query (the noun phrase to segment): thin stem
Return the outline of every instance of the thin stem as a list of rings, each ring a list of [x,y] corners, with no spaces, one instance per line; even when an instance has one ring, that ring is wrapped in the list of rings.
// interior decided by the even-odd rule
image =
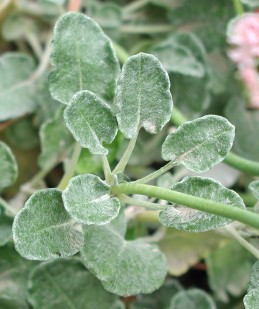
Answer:
[[[178,164],[177,163],[176,161],[171,161],[165,165],[158,170],[138,180],[133,182],[134,183],[139,183],[137,184],[143,183],[141,184],[147,183],[156,178],[160,176],[165,173],[171,169]]]
[[[137,140],[138,134],[135,137],[130,140],[126,149],[122,157],[115,168],[112,173],[115,174],[119,173],[124,171],[127,164],[133,151]]]
[[[4,207],[4,209],[14,217],[17,213],[13,208],[9,206],[9,205],[4,199],[0,197],[0,205]]]
[[[129,4],[125,6],[124,5],[123,11],[123,15],[126,15],[136,11],[147,5],[150,1],[151,0],[139,0],[132,2]]]
[[[259,162],[254,161],[243,158],[237,155],[232,152],[229,152],[227,156],[225,157],[224,162],[230,166],[234,167],[234,168],[250,175],[259,176]],[[178,109],[174,107],[171,118],[172,122],[178,126],[184,123],[189,120],[178,110]]]
[[[35,35],[35,34],[29,31],[26,33],[25,34],[26,40],[28,41],[33,51],[39,60],[40,58],[41,60],[42,54],[42,49],[40,43],[38,39]]]
[[[157,203],[147,202],[148,201],[143,201],[133,198],[129,197],[125,195],[122,195],[118,196],[118,199],[123,202],[130,205],[136,206],[140,206],[148,209],[155,210],[161,210],[165,207]]]
[[[57,188],[57,189],[62,190],[63,190],[67,187],[69,180],[73,177],[76,166],[81,152],[81,147],[79,143],[76,143],[74,148],[72,156],[68,166],[67,170],[63,176]]]
[[[44,73],[47,69],[49,64],[49,59],[51,52],[51,48],[52,34],[51,34],[48,39],[43,55],[41,59],[41,61],[38,67],[31,77],[30,80],[32,82],[40,78]]]
[[[36,185],[40,181],[55,167],[56,163],[51,165],[50,165],[42,169],[37,173],[34,176],[31,180],[30,182],[29,182],[32,187]]]
[[[139,194],[157,198],[160,199],[165,200],[171,203],[174,203],[192,208],[198,210],[217,215],[241,222],[254,228],[259,229],[259,215],[251,212],[247,210],[244,210],[238,207],[232,207],[232,206],[217,202],[178,192],[171,190],[149,185],[132,183],[124,183],[112,187],[112,194],[116,195],[127,194]]]
[[[108,160],[106,156],[104,155],[105,156],[101,156],[102,163],[105,177],[105,179],[108,184],[112,184],[114,179],[112,174]]]
[[[240,243],[240,244],[250,252],[258,259],[259,259],[259,251],[247,241],[243,238],[233,226],[230,225],[224,228]]]
[[[236,14],[238,15],[242,15],[244,13],[244,9],[241,2],[239,1],[241,0],[232,0],[235,10]]]
[[[163,24],[161,25],[125,25],[120,27],[120,31],[123,33],[144,34],[151,34],[160,33],[171,32],[172,30],[172,26],[167,24]]]

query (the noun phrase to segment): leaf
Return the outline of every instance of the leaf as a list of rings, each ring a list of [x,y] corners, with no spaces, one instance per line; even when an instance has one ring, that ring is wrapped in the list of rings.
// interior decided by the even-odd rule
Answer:
[[[162,158],[167,161],[176,161],[184,165],[188,169],[194,172],[204,172],[208,170],[213,166],[221,162],[230,150],[233,143],[235,132],[234,126],[226,119],[222,117],[214,115],[208,115],[198,119],[184,123],[175,132],[168,135],[162,146]]]
[[[73,255],[79,251],[83,244],[83,237],[81,232],[74,227],[74,222],[64,208],[62,200],[62,192],[56,189],[44,189],[33,194],[26,203],[24,208],[19,212],[15,218],[13,226],[13,237],[16,250],[25,258],[35,260],[44,260],[69,256]]]
[[[181,291],[176,294],[172,299],[169,309],[181,309],[185,308],[192,309],[216,309],[216,306],[213,300],[209,294],[199,289],[197,289],[193,288],[186,291]]]
[[[72,178],[69,183],[67,187],[64,191],[62,195],[64,205],[69,214],[77,221],[86,224],[92,224],[101,225],[109,223],[113,219],[119,214],[120,207],[120,203],[118,199],[114,197],[110,198],[110,186],[108,185],[97,176],[90,174],[86,174],[84,175],[80,175]]]
[[[72,99],[70,103],[66,108],[64,114],[65,123],[73,135],[76,140],[80,143],[82,147],[89,149],[91,153],[96,154],[104,155],[108,154],[107,149],[102,146],[102,142],[111,143],[115,137],[117,132],[117,126],[116,119],[113,115],[108,105],[106,104],[94,94],[88,91],[79,91]]]
[[[64,123],[62,110],[59,110],[53,120],[49,120],[42,125],[40,129],[41,153],[38,160],[40,167],[50,166],[63,161],[67,154],[74,142],[72,135],[66,127]]]
[[[1,200],[0,203],[0,247],[4,245],[11,239],[12,235],[12,222],[13,220],[5,214],[4,208],[1,205]]]
[[[163,66],[167,72],[172,72],[179,73],[183,75],[191,76],[200,78],[204,76],[206,69],[204,65],[204,60],[205,50],[202,43],[197,36],[191,33],[175,33],[165,40],[158,45],[154,47],[151,51],[161,62]]]
[[[142,240],[127,241],[123,237],[126,227],[126,223],[121,215],[108,224],[103,226],[86,226],[84,229],[85,244],[81,252],[83,261],[86,266],[102,283],[105,289],[121,296],[125,296],[134,295],[140,293],[150,293],[159,288],[164,281],[167,269],[165,258],[155,245],[148,244]],[[101,243],[102,246],[96,245]]]
[[[61,309],[65,308],[88,309],[98,308],[107,309],[115,309],[119,300],[117,296],[109,293],[103,289],[101,284],[90,272],[86,270],[84,266],[79,259],[61,259],[42,263],[35,268],[31,274],[29,281],[29,294],[28,298],[33,307],[39,309]]]
[[[259,199],[259,180],[258,180],[251,182],[248,187],[249,189],[258,201]]]
[[[194,266],[196,264],[202,259],[208,256],[211,251],[216,249],[222,241],[222,236],[220,236],[214,232],[195,233],[180,231],[173,229],[167,229],[164,237],[160,240],[158,244],[161,250],[165,255],[167,259],[168,269],[169,273],[174,276],[178,276],[182,275],[188,271],[190,267]]]
[[[29,56],[25,54],[19,53],[7,53],[0,58],[0,121],[16,118],[32,112],[36,109],[36,103],[34,97],[34,88],[33,84],[29,80],[35,68],[34,60]]]
[[[236,297],[241,295],[245,290],[247,286],[249,279],[249,275],[253,261],[253,259],[250,253],[236,242],[232,241],[227,243],[222,247],[212,252],[206,260],[206,262],[208,269],[209,283],[211,288],[219,299],[225,302],[229,301],[229,294]]]
[[[250,281],[248,287],[248,292],[245,296],[244,299],[245,309],[256,309],[258,305],[259,301],[259,262],[257,261],[253,266],[251,272],[251,276]]]
[[[1,164],[0,173],[0,191],[4,188],[5,188],[12,185],[15,181],[17,177],[18,171],[18,169],[16,161],[12,153],[10,148],[4,143],[0,141],[0,160]]]
[[[171,205],[159,213],[159,221],[164,225],[178,229],[196,232],[202,232],[212,230],[226,225],[234,221],[223,217],[182,206],[175,207]],[[235,191],[226,188],[216,181],[212,179],[199,177],[185,177],[182,181],[175,184],[171,189],[175,191],[210,200],[223,203],[229,205],[229,207],[237,207],[245,209],[245,206],[243,201]]]
[[[259,161],[259,141],[258,137],[259,127],[259,110],[251,110],[247,109],[245,105],[245,101],[237,97],[233,97],[228,103],[225,111],[225,115],[229,120],[235,126],[236,130],[236,135],[232,150],[237,154],[245,158],[256,161]]]
[[[29,305],[27,302],[27,282],[31,268],[35,265],[35,262],[27,261],[20,257],[20,255],[15,251],[13,247],[7,246],[0,248],[0,257],[1,255],[0,263],[0,309],[28,309]]]
[[[51,62],[53,66],[53,70],[49,76],[50,90],[53,98],[67,105],[74,94],[81,90],[88,90],[93,92],[104,99],[111,100],[114,95],[116,82],[120,69],[119,64],[109,38],[104,33],[94,20],[80,13],[68,13],[59,18],[54,29],[54,33],[53,48],[51,56]]]
[[[118,119],[119,128],[126,138],[132,138],[136,136],[140,128],[142,127],[147,131],[154,134],[161,130],[170,119],[173,104],[170,92],[170,84],[168,76],[166,72],[162,67],[160,62],[153,55],[142,53],[131,57],[125,62],[122,72],[117,85],[117,90],[115,100],[117,121]]]
[[[190,76],[186,76],[181,74],[170,74],[170,78],[172,82],[171,92],[173,93],[175,106],[187,117],[190,119],[196,118],[203,114],[210,105],[211,101],[211,96],[209,92],[208,85],[207,77],[201,78],[194,77]],[[188,91],[185,90],[188,89]]]

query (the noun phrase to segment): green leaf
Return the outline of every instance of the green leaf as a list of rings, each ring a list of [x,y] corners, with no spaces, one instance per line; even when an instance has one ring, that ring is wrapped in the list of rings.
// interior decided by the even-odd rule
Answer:
[[[91,309],[95,308],[110,309],[115,309],[119,301],[118,297],[105,291],[101,284],[90,272],[86,270],[84,266],[79,259],[61,259],[63,260],[58,260],[42,263],[35,268],[31,274],[29,281],[29,294],[28,298],[33,307],[39,309],[61,309],[65,308],[82,309]]]
[[[259,127],[259,110],[251,110],[246,108],[246,102],[238,97],[233,97],[228,103],[225,111],[225,115],[228,119],[234,125],[236,129],[236,133],[235,140],[233,146],[233,151],[237,154],[245,158],[256,161],[259,161],[259,141],[258,137]]]
[[[119,128],[126,138],[132,138],[136,136],[140,128],[142,127],[150,133],[158,133],[170,119],[173,104],[170,92],[170,84],[168,76],[166,72],[162,67],[160,62],[153,55],[142,53],[128,58],[122,69],[122,73],[118,82],[115,100],[117,111],[116,115],[118,120]]]
[[[113,115],[108,105],[100,99],[94,94],[88,91],[79,91],[72,99],[70,103],[66,108],[64,114],[65,123],[75,138],[83,148],[88,148],[91,153],[96,154],[105,155],[109,153],[106,148],[102,146],[102,142],[111,143],[115,137],[117,132],[117,126],[116,119]]]
[[[251,275],[250,280],[248,287],[248,291],[253,290],[251,289],[255,289],[259,290],[259,261],[257,261],[253,266],[251,271]]]
[[[0,203],[0,247],[4,245],[11,239],[12,235],[12,222],[13,220],[5,214],[4,208],[1,205],[1,200]]]
[[[196,232],[202,232],[215,229],[231,223],[233,220],[219,216],[182,206],[175,206],[171,205],[159,213],[159,219],[161,223],[169,227],[173,227],[180,230],[184,230]],[[186,177],[180,182],[175,184],[171,189],[175,191],[206,199],[211,200],[229,205],[229,207],[237,207],[245,209],[243,201],[235,191],[226,188],[216,181],[212,179],[199,177]]]
[[[194,172],[205,172],[214,166],[222,161],[230,150],[234,139],[235,129],[233,125],[226,119],[222,117],[214,115],[208,115],[192,121],[187,122],[180,126],[175,132],[168,135],[162,146],[162,158],[167,161],[176,161],[184,165],[188,169]]]
[[[108,185],[97,176],[89,174],[84,175],[80,175],[72,178],[63,193],[62,196],[65,208],[74,219],[79,222],[86,224],[90,224],[103,225],[109,223],[113,219],[119,214],[120,206],[119,200],[115,197],[111,198],[109,194],[110,192],[110,186]]]
[[[203,77],[205,74],[204,58],[205,52],[202,42],[200,41],[198,37],[191,33],[177,33],[170,36],[170,37],[153,48],[151,51],[161,62],[163,66],[167,72],[172,72],[179,73],[183,75],[191,76],[196,77]]]
[[[4,143],[0,141],[0,160],[1,164],[0,175],[0,191],[4,188],[9,186],[13,184],[17,178],[18,170],[16,161],[12,153],[10,148]]]
[[[32,83],[29,79],[33,72],[35,68],[34,62],[32,58],[25,54],[19,53],[7,53],[0,58],[0,121],[16,118],[32,112],[36,109],[36,103],[34,97],[34,87]]]
[[[258,180],[251,182],[248,187],[257,200],[259,200],[259,180]]]
[[[57,112],[57,113],[53,120],[49,120],[42,125],[40,129],[41,153],[38,160],[40,166],[43,168],[47,166],[50,166],[63,161],[70,149],[74,142],[74,140],[71,134],[64,124],[63,113],[62,109]]]
[[[150,293],[160,287],[164,281],[167,270],[167,266],[164,257],[155,245],[149,244],[142,240],[127,241],[123,237],[126,227],[126,222],[124,222],[122,216],[119,216],[109,224],[102,226],[86,226],[84,229],[85,244],[81,252],[83,261],[87,268],[96,275],[98,279],[102,281],[104,288],[113,293],[124,296],[134,295],[140,293]],[[96,245],[101,243],[102,246]]]
[[[0,257],[1,255],[0,264],[0,309],[28,309],[29,305],[27,302],[27,282],[31,268],[35,265],[35,262],[27,261],[22,258],[14,249],[13,247],[6,246],[0,248]]]
[[[190,267],[194,266],[196,264],[202,259],[208,256],[209,253],[213,250],[215,250],[224,239],[220,234],[220,236],[214,232],[195,233],[180,231],[173,229],[167,229],[164,237],[160,240],[158,244],[161,250],[165,255],[167,259],[168,269],[169,273],[174,276],[178,276],[182,275],[188,271]]]
[[[62,192],[56,189],[44,189],[33,194],[26,203],[24,208],[19,212],[15,218],[13,226],[13,236],[16,250],[25,258],[35,260],[44,260],[73,255],[79,251],[83,244],[83,236],[81,232],[74,227],[74,222],[64,208],[62,200]]]
[[[206,262],[208,269],[209,284],[211,288],[219,300],[226,302],[229,300],[229,294],[236,297],[240,296],[245,290],[247,286],[249,279],[249,275],[253,261],[251,254],[247,250],[242,247],[236,241],[232,241],[225,244],[225,245],[212,252],[211,253],[206,260]]]
[[[181,309],[185,308],[192,309],[216,309],[216,306],[213,300],[210,295],[203,291],[199,289],[193,289],[195,288],[185,291],[181,291],[176,294],[172,299],[169,309]]]
[[[244,300],[245,309],[256,309],[258,308],[259,300],[259,291],[256,289],[252,289],[254,290],[251,290],[245,295]]]
[[[88,90],[93,92],[104,99],[111,100],[114,95],[116,81],[120,70],[118,61],[111,45],[111,41],[103,32],[93,19],[79,13],[68,13],[59,18],[54,29],[54,33],[53,48],[51,58],[51,62],[54,67],[49,77],[50,89],[53,98],[67,105],[74,94],[81,90]]]

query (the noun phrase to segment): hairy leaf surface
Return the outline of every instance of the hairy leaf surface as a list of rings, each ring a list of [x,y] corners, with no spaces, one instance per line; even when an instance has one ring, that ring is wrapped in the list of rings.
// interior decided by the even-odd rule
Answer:
[[[71,12],[59,18],[54,29],[53,48],[51,58],[51,62],[54,68],[49,77],[50,89],[53,98],[67,105],[74,94],[81,90],[88,90],[93,92],[104,99],[111,100],[114,95],[116,81],[120,70],[118,61],[113,50],[110,39],[104,33],[95,21],[83,14]]]
[[[83,260],[87,268],[97,276],[102,282],[104,288],[113,293],[124,296],[134,295],[140,293],[150,293],[160,287],[164,280],[167,270],[165,258],[156,246],[147,243],[141,240],[128,241],[124,239],[123,234],[125,233],[126,225],[122,220],[121,216],[119,216],[109,224],[102,226],[86,226],[84,230],[85,244],[81,252]]]
[[[177,229],[198,232],[202,232],[215,229],[231,223],[234,220],[228,219],[223,217],[182,206],[176,206],[170,205],[165,210],[160,212],[159,219],[161,223],[169,227],[173,227]],[[229,207],[239,207],[245,209],[245,206],[242,200],[237,193],[232,190],[226,188],[216,181],[212,179],[199,177],[186,177],[180,182],[175,184],[171,189],[175,191],[206,199],[223,203],[229,205]]]
[[[162,156],[165,161],[176,161],[184,165],[188,169],[194,172],[204,172],[208,170],[213,166],[223,160],[232,147],[235,131],[234,126],[226,119],[222,117],[213,115],[209,115],[183,124],[175,132],[168,135],[162,146]]]
[[[15,218],[13,226],[13,236],[16,250],[25,258],[35,260],[44,260],[74,255],[79,251],[83,244],[83,237],[81,232],[74,227],[74,222],[64,208],[62,200],[62,192],[56,189],[43,189],[33,194],[26,203],[24,208],[19,212]]]
[[[116,118],[112,114],[111,110],[107,104],[100,99],[94,94],[88,91],[80,91],[72,99],[69,105],[65,108],[64,116],[66,124],[76,140],[80,143],[82,147],[89,149],[92,154],[106,155],[108,152],[106,148],[102,146],[102,142],[111,143],[115,137],[117,132],[117,125]]]
[[[118,215],[120,208],[120,203],[118,199],[114,197],[111,198],[109,194],[110,192],[110,186],[108,185],[97,176],[90,174],[76,176],[71,179],[67,187],[64,191],[62,195],[64,203],[65,208],[73,218],[79,222],[87,224],[92,224],[101,225],[109,223],[113,219]]]
[[[259,180],[257,180],[252,182],[248,185],[250,186],[248,187],[257,200],[259,200]]]
[[[161,65],[157,58],[149,54],[140,53],[129,58],[123,66],[122,73],[118,82],[115,102],[117,111],[116,112],[119,128],[126,138],[132,138],[136,136],[140,128],[142,127],[147,131],[154,134],[161,130],[170,119],[171,112],[173,104],[170,92],[170,84],[168,75]]]

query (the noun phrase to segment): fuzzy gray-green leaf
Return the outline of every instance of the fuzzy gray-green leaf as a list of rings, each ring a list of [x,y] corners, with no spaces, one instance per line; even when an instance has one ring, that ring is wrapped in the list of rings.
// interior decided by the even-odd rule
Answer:
[[[58,260],[42,263],[33,270],[29,279],[28,299],[34,308],[41,309],[91,309],[95,308],[110,309],[115,309],[119,301],[117,296],[106,291],[105,291],[100,282],[88,271],[86,269],[79,259],[61,259],[63,260]]]
[[[222,161],[230,150],[233,143],[235,132],[234,126],[226,119],[222,117],[214,115],[209,115],[183,124],[175,132],[168,135],[162,147],[162,156],[165,161],[176,161],[184,165],[188,169],[195,172],[204,172],[208,170],[216,164]]]
[[[122,73],[118,82],[117,90],[115,100],[116,107],[117,111],[116,114],[119,125],[119,128],[126,138],[132,138],[136,136],[140,128],[142,127],[147,131],[154,134],[161,130],[170,119],[173,104],[170,92],[170,84],[168,76],[158,59],[152,55],[141,53],[137,55],[130,57],[123,66]]]
[[[72,99],[70,103],[66,108],[64,114],[64,118],[67,126],[73,135],[75,139],[79,142],[81,146],[88,149],[93,154],[105,155],[108,154],[108,150],[102,145],[102,142],[111,143],[115,137],[117,132],[117,125],[116,118],[112,114],[111,110],[108,105],[95,95],[95,94],[88,91],[79,91]]]
[[[234,220],[228,219],[223,217],[182,206],[176,206],[170,205],[165,210],[160,212],[159,217],[160,222],[164,225],[178,229],[196,232],[202,232],[215,229],[231,223]],[[237,193],[232,190],[226,188],[216,181],[212,179],[199,177],[186,177],[180,182],[175,184],[171,189],[175,191],[206,199],[227,204],[231,207],[239,207],[245,209],[245,206],[242,200]]]
[[[244,299],[245,309],[257,309],[259,301],[259,262],[257,261],[253,266],[251,272],[251,276],[250,281],[248,287],[248,292],[245,296]]]
[[[25,54],[19,53],[8,53],[0,58],[0,121],[16,118],[32,112],[34,111],[36,107],[34,86],[29,80],[35,68],[34,62],[32,58]]]
[[[44,260],[74,255],[79,251],[83,244],[83,237],[81,232],[75,229],[73,220],[66,211],[63,205],[62,198],[62,192],[56,189],[45,189],[37,192],[29,198],[24,207],[17,215],[15,218],[13,226],[13,237],[16,250],[25,258],[35,260]]]
[[[83,261],[87,268],[101,280],[104,288],[113,293],[124,296],[134,295],[140,293],[150,293],[160,287],[164,280],[167,270],[165,258],[156,246],[149,244],[142,240],[126,241],[123,236],[126,227],[125,222],[121,222],[122,218],[119,216],[109,224],[102,226],[87,226],[84,230],[85,244],[81,252]],[[96,244],[102,244],[101,246]]]
[[[256,180],[254,181],[249,184],[249,188],[250,190],[257,200],[259,200],[259,180]]]
[[[173,298],[170,304],[170,305],[169,309],[216,309],[216,306],[213,300],[210,295],[202,290],[198,289],[189,289],[191,290],[184,291],[184,290],[177,293]]]
[[[0,141],[0,165],[1,163],[0,172],[0,191],[4,188],[9,186],[13,184],[17,177],[18,172],[17,168],[17,164],[15,159],[12,153],[10,148],[4,143]]]
[[[79,222],[87,224],[92,224],[101,225],[109,223],[113,219],[118,215],[120,208],[120,203],[118,199],[109,195],[110,191],[110,186],[108,185],[97,176],[90,174],[86,174],[77,176],[71,179],[67,187],[64,191],[62,195],[64,203],[65,208],[73,218]]]
[[[88,90],[93,92],[104,99],[111,100],[114,95],[116,81],[120,70],[118,61],[113,50],[110,39],[104,33],[95,21],[83,14],[74,13],[68,13],[59,18],[54,29],[54,33],[53,48],[51,58],[51,62],[54,67],[49,77],[50,89],[53,98],[67,105],[74,94],[81,90]]]

